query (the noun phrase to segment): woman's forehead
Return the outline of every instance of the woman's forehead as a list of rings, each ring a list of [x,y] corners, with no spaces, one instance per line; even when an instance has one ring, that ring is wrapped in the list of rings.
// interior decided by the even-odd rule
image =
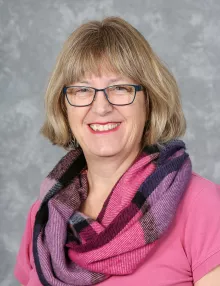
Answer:
[[[96,74],[90,74],[92,73],[88,74],[76,81],[71,84],[73,84],[77,83],[82,84],[86,84],[90,85],[94,83],[98,83],[101,82],[107,85],[111,85],[119,83],[134,83],[134,80],[133,80],[126,76],[121,74],[113,73],[103,73],[98,75]]]
[[[97,80],[107,80],[111,83],[117,82],[119,81],[128,80],[129,78],[125,75],[123,75],[118,73],[110,72],[103,72],[99,74],[93,73],[88,73],[84,75],[84,76],[79,79],[80,82],[84,82],[86,83]]]

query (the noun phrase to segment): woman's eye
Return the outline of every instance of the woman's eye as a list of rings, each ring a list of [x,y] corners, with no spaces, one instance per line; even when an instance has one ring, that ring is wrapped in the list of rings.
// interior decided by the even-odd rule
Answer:
[[[125,90],[127,89],[123,86],[118,86],[117,85],[116,90]]]
[[[86,88],[81,88],[79,89],[75,92],[79,92],[83,93],[88,92],[88,89]]]

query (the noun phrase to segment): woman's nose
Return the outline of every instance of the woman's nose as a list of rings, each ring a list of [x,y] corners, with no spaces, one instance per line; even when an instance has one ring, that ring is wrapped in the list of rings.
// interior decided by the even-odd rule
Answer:
[[[109,103],[105,94],[104,91],[97,91],[96,94],[95,98],[92,104],[92,108],[91,106],[92,111],[98,114],[103,116],[104,115],[107,113],[111,112],[113,108],[112,104]]]

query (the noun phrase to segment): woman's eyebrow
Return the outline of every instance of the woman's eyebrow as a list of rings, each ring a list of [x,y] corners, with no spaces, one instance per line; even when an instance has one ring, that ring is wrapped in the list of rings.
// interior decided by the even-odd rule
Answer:
[[[108,81],[108,84],[111,84],[119,81],[126,80],[122,77],[116,77],[118,78],[113,78]],[[84,84],[91,84],[91,82],[85,80],[81,80],[77,83]]]
[[[126,80],[122,77],[117,77],[119,78],[114,78],[109,80],[108,84],[111,84],[119,81],[123,81]]]
[[[91,84],[87,81],[79,81],[78,83]]]

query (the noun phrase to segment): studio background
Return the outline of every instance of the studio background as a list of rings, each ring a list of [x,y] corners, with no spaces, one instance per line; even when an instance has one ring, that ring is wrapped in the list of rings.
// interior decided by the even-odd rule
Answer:
[[[177,79],[181,92],[183,106],[188,125],[187,132],[184,138],[193,163],[193,169],[201,175],[215,182],[220,184],[220,98],[219,94],[220,86],[220,1],[216,0],[125,0],[84,0],[80,1],[56,0],[0,0],[0,154],[0,209],[1,213],[0,228],[0,286],[10,286],[19,285],[13,277],[13,270],[16,256],[25,224],[27,213],[30,206],[38,196],[40,184],[43,179],[65,152],[59,148],[50,144],[46,139],[39,135],[39,130],[43,122],[44,117],[43,98],[50,73],[55,63],[56,58],[65,40],[72,31],[81,24],[91,19],[101,19],[106,16],[121,16],[131,23],[144,35],[158,55],[162,58]]]

